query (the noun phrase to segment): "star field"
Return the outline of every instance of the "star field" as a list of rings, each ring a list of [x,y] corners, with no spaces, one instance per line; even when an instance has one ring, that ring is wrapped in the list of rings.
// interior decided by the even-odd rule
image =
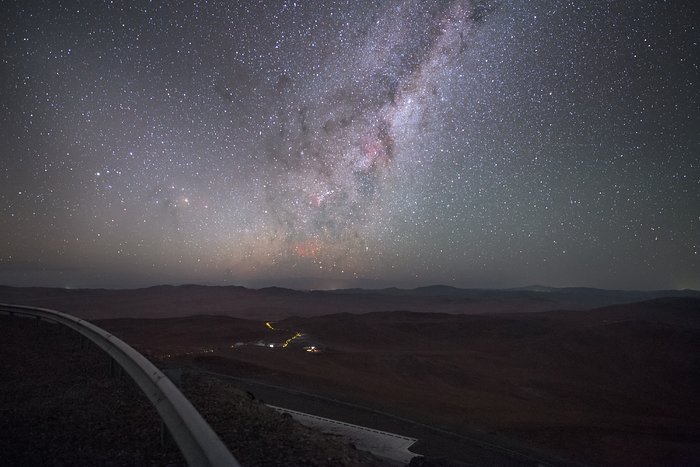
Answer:
[[[308,1],[247,2],[3,2],[0,180],[0,283],[16,285],[128,287],[167,283],[278,285],[298,287],[411,286],[438,283],[467,287],[506,287],[539,283],[617,288],[700,288],[700,113],[698,109],[698,8],[693,2],[521,1]]]

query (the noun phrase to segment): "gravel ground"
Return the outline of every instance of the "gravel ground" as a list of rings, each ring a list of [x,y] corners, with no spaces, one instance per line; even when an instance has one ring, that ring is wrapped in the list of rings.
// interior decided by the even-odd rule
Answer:
[[[128,377],[113,377],[109,375],[109,359],[101,350],[87,343],[81,343],[80,337],[56,325],[44,322],[38,325],[34,320],[1,316],[0,324],[0,465],[34,465],[73,466],[77,465],[138,466],[160,465],[171,466],[185,465],[181,455],[175,446],[161,447],[160,420],[156,411]]]
[[[246,466],[380,466],[389,465],[365,452],[357,449],[335,436],[323,434],[317,431],[294,422],[289,415],[281,414],[254,400],[248,394],[216,378],[186,374],[183,380],[184,392],[203,415],[241,463]]]
[[[109,376],[109,358],[100,350],[59,326],[25,319],[0,316],[0,465],[71,466],[91,465],[114,466],[184,466],[184,460],[172,441],[161,444],[160,420],[155,410],[128,377]],[[273,411],[231,385],[210,377],[185,374],[182,380],[183,391],[244,466],[382,466],[386,463],[334,437],[300,425],[287,416]]]

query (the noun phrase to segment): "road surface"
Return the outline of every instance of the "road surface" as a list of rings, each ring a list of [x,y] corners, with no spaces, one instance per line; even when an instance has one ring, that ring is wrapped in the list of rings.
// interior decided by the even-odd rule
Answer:
[[[286,387],[209,371],[195,366],[189,366],[190,370],[220,378],[229,381],[238,387],[253,394],[257,399],[265,403],[348,423],[419,439],[410,449],[416,453],[430,457],[450,458],[473,466],[544,466],[572,465],[564,461],[556,460],[532,453],[525,449],[518,449],[486,439],[455,433],[398,416],[366,407]]]
[[[268,406],[282,413],[288,413],[295,420],[304,425],[316,428],[323,432],[341,436],[349,440],[359,449],[371,452],[377,456],[404,464],[408,464],[412,458],[419,455],[409,451],[409,447],[419,440],[417,439],[331,419],[268,404]]]

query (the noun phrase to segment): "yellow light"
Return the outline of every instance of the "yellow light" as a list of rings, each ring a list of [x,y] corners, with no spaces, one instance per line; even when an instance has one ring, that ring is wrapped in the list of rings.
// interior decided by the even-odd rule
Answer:
[[[301,333],[300,332],[296,332],[295,335],[290,338],[286,340],[282,346],[283,348],[288,346],[290,342],[297,338],[301,337]]]

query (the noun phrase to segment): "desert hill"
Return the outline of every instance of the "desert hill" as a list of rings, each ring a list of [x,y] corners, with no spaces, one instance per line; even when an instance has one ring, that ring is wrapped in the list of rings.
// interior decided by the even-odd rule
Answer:
[[[279,387],[308,392],[387,412],[466,436],[478,434],[510,446],[532,448],[545,455],[593,465],[691,465],[700,459],[700,412],[695,401],[700,390],[700,298],[663,298],[585,310],[482,314],[478,315],[403,311],[358,313],[343,312],[320,316],[292,317],[273,322],[274,331],[262,322],[210,316],[159,320],[108,320],[98,323],[138,346],[147,345],[154,354],[181,351],[178,363]],[[230,344],[241,340],[280,342],[298,332],[305,336],[283,349],[251,346],[232,348]],[[449,449],[425,443],[416,447],[434,456]],[[313,343],[325,350],[319,354],[304,352],[301,347]],[[460,457],[460,446],[448,452],[460,461],[469,462],[471,454]],[[184,322],[191,333],[177,331]],[[294,395],[284,394],[287,401],[294,403]],[[277,397],[274,390],[265,397]]]
[[[355,313],[396,310],[469,314],[534,312],[565,309],[580,310],[665,297],[700,297],[700,292],[688,290],[676,291],[624,291],[572,288],[557,289],[540,287],[508,290],[462,289],[445,286],[433,286],[414,289],[388,289],[374,290],[352,289],[328,291],[301,291],[279,288],[251,289],[233,286],[210,286],[182,285],[120,290],[98,289],[21,288],[0,286],[0,303],[24,304],[61,310],[86,319],[125,318],[160,318],[203,314],[267,320],[298,316],[316,316],[342,312]]]

